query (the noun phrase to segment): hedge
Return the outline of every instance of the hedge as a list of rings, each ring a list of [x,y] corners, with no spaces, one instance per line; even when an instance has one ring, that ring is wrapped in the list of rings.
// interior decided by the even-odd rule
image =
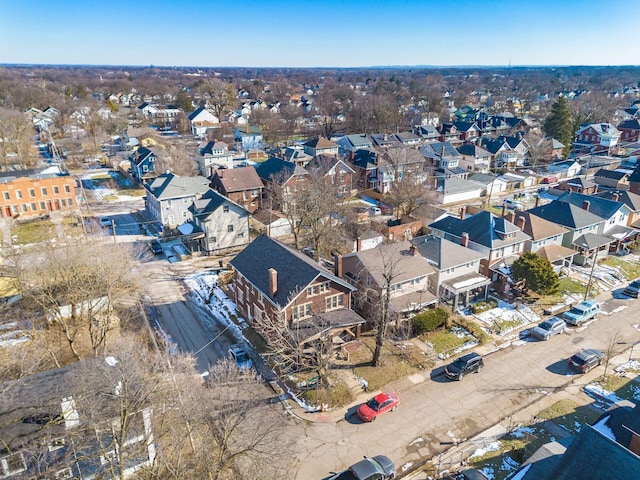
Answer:
[[[419,313],[412,318],[414,334],[418,336],[419,335],[436,330],[445,324],[450,314],[448,310],[441,308],[438,308],[426,311]]]

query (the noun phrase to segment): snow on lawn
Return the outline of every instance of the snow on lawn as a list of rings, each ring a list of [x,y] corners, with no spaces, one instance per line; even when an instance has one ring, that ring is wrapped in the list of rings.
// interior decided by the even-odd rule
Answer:
[[[602,387],[597,383],[591,383],[582,388],[588,395],[597,400],[603,400],[609,403],[615,403],[623,400],[612,392],[607,390]]]
[[[518,309],[507,303],[500,301],[497,307],[474,316],[490,327],[500,321],[516,321],[523,325],[540,321],[540,316],[524,304],[521,304]],[[509,329],[508,331],[504,331],[503,334],[507,333],[514,329]]]
[[[616,367],[615,367],[614,371],[617,373],[626,373],[627,371],[636,372],[640,372],[640,362],[639,362],[635,360],[631,360],[623,364]]]
[[[478,449],[473,452],[469,458],[470,459],[475,457],[479,457],[483,456],[489,452],[493,451],[497,451],[501,450],[501,443],[499,442],[491,442],[483,447]]]
[[[526,435],[529,434],[533,434],[535,433],[535,429],[530,427],[517,427],[517,428],[511,431],[509,435],[512,437],[517,438],[522,438]]]

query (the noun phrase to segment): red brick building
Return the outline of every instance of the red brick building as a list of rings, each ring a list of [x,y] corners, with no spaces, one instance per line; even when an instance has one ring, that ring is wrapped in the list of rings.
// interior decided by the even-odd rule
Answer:
[[[77,208],[75,193],[75,180],[69,175],[60,173],[59,169],[49,167],[45,168],[8,172],[0,172],[0,217],[4,218],[37,216],[53,211],[72,211]]]

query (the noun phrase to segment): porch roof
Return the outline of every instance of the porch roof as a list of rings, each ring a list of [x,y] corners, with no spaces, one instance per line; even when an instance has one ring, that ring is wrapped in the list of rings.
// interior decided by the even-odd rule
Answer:
[[[442,286],[447,290],[454,294],[464,293],[479,287],[485,286],[490,284],[491,280],[483,275],[474,272],[443,282],[442,281]]]

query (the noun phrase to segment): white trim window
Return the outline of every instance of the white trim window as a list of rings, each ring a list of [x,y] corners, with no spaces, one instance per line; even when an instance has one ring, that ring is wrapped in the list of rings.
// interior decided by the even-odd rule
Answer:
[[[334,295],[326,297],[325,302],[326,300],[326,311],[328,311],[338,309],[343,307],[343,294],[336,294],[338,295]]]
[[[308,303],[300,305],[294,305],[292,308],[292,320],[301,320],[307,318],[311,316],[311,309],[312,303]]]

